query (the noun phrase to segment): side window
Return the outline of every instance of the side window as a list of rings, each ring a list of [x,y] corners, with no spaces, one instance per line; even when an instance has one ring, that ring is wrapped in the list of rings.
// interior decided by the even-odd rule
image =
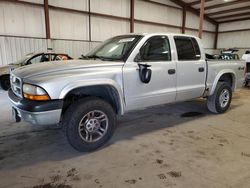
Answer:
[[[196,39],[188,37],[174,37],[175,42],[177,50],[178,56],[178,60],[198,60],[200,59],[201,55],[198,43],[197,43]]]
[[[150,38],[143,46],[141,50],[141,60],[144,61],[170,61],[171,59],[171,53],[169,41],[167,37],[165,36],[157,36]]]
[[[56,55],[54,54],[50,54],[50,59],[51,61],[55,61],[56,59]]]
[[[41,59],[42,55],[37,55],[39,56],[36,56],[30,59],[27,63],[28,64],[33,64],[41,62]]]
[[[195,52],[197,59],[200,59],[201,55],[200,49],[196,39],[195,38],[191,38],[191,40],[195,50]]]
[[[49,56],[49,54],[44,54],[41,59],[41,62],[45,62],[50,61]]]

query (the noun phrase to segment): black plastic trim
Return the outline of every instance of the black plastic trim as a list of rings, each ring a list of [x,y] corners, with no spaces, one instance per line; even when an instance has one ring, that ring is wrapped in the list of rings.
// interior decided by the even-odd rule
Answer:
[[[39,112],[50,111],[55,110],[62,109],[63,105],[63,100],[59,100],[41,101],[34,101],[20,98],[15,95],[11,89],[10,90],[9,88],[8,93],[9,98],[16,108],[18,108],[18,109],[30,112]]]

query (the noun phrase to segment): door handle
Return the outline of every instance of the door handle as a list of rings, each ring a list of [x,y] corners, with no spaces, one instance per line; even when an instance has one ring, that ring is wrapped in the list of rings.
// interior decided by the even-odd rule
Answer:
[[[176,70],[174,69],[170,69],[168,70],[168,74],[172,75],[170,74],[175,74]]]
[[[199,69],[199,72],[204,72],[204,67],[199,67],[198,71]]]

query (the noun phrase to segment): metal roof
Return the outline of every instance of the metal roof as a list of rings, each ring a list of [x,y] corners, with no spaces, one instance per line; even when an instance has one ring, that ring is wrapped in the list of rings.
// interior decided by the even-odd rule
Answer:
[[[224,23],[228,22],[246,20],[250,20],[250,0],[205,0],[205,16],[210,19],[218,23]],[[196,10],[199,12],[201,0],[174,0],[177,2],[191,8]]]

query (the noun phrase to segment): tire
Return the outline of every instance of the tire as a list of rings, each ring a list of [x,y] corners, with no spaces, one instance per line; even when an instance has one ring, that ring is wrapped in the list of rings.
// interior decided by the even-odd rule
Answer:
[[[112,136],[116,126],[116,114],[114,110],[110,104],[103,100],[98,98],[92,97],[87,97],[83,99],[78,101],[77,101],[71,105],[65,113],[65,115],[63,119],[64,123],[64,127],[67,139],[71,146],[77,150],[83,152],[89,152],[97,149],[103,146]],[[93,140],[91,142],[90,136]],[[101,138],[101,133],[103,134]]]
[[[10,84],[10,76],[8,75],[3,75],[0,80],[1,86],[2,89],[6,91],[11,87]]]
[[[249,83],[249,81],[245,81],[244,86],[247,87]]]
[[[213,95],[209,96],[207,102],[207,106],[210,112],[211,111],[213,113],[220,114],[226,112],[230,106],[232,98],[232,90],[230,86],[227,82],[218,82],[218,83],[215,90]],[[223,101],[225,102],[222,102]]]

